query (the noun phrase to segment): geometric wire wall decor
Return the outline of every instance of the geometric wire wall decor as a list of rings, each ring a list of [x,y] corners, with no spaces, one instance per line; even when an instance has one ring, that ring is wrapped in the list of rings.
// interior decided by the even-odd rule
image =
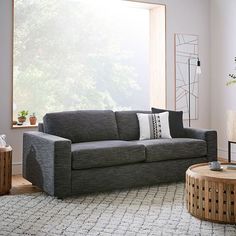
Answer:
[[[183,119],[188,119],[189,109],[189,88],[188,65],[188,59],[191,58],[190,63],[190,107],[191,120],[198,119],[199,99],[199,79],[196,73],[197,60],[199,53],[199,38],[197,35],[179,34],[175,34],[175,69],[176,85],[176,89],[175,96],[176,102],[175,106],[176,110],[183,110]]]

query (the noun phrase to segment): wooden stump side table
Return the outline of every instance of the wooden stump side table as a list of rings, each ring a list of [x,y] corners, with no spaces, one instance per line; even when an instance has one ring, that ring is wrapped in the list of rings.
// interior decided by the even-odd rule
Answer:
[[[201,219],[215,222],[224,223],[229,223],[236,224],[236,170],[230,170],[226,168],[227,163],[223,164],[222,163],[223,171],[210,171],[207,163],[190,166],[186,173],[186,196],[187,208],[190,213],[194,216]]]
[[[0,148],[0,195],[3,195],[9,193],[10,190],[12,185],[12,149],[9,145],[8,147]]]

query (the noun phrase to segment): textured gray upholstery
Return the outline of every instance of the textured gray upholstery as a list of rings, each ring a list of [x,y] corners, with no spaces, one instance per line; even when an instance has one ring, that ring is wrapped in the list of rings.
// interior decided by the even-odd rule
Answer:
[[[23,138],[23,177],[42,189],[49,194],[61,197],[67,196],[71,194],[71,141],[63,138],[51,135],[35,131],[37,132],[28,132],[24,133]]]
[[[155,139],[147,140],[131,141],[136,144],[141,144],[145,146],[146,152],[146,160],[147,162],[151,162],[169,160],[186,159],[191,158],[202,157],[207,155],[207,146],[205,141],[203,140],[196,139],[182,138],[176,138],[172,139]]]
[[[197,139],[205,140],[207,143],[207,156],[209,161],[216,161],[217,159],[217,133],[215,130],[197,129],[189,128],[185,128],[185,131],[186,137],[190,138]]]
[[[138,140],[139,138],[140,133],[139,130],[139,122],[136,113],[146,113],[148,114],[152,112],[150,111],[117,111],[115,113],[117,124],[119,134],[119,138],[122,140],[128,140],[126,141],[133,140]]]
[[[113,140],[118,139],[118,133],[116,121],[114,112],[109,110],[105,110],[103,111],[99,110],[95,110],[91,111],[85,110],[87,111],[75,111],[67,112],[49,113],[44,116],[43,120],[45,133],[47,133],[69,139],[74,143],[83,142],[94,141],[109,140]]]
[[[117,189],[136,187],[142,186],[153,185],[160,183],[175,182],[180,181],[184,181],[185,177],[185,173],[188,167],[194,164],[200,163],[208,161],[206,157],[201,158],[192,158],[176,160],[158,162],[146,163],[141,163],[126,165],[110,167],[102,168],[98,168],[76,171],[77,170],[72,171],[72,194],[74,195],[98,191],[107,191]]]
[[[44,127],[43,123],[38,123],[38,131],[40,132],[44,132]]]
[[[193,129],[187,128],[183,130],[187,139],[149,140],[139,141],[139,125],[136,113],[152,113],[147,111],[127,111],[114,113],[111,111],[77,111],[75,112],[64,112],[47,114],[44,118],[44,124],[38,126],[41,132],[25,132],[23,138],[23,176],[33,184],[41,188],[49,194],[62,198],[68,196],[83,193],[133,187],[175,181],[184,180],[185,172],[190,165],[202,162],[212,161],[217,159],[217,131]]]
[[[136,144],[124,141],[113,140],[115,141],[104,141],[88,142],[82,143],[72,144],[72,169],[83,169],[101,167],[121,165],[140,162],[145,161],[145,146]]]

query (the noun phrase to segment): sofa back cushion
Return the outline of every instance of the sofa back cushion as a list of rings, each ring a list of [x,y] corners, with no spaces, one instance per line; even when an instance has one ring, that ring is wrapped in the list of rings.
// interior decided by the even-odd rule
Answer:
[[[45,133],[47,133],[69,139],[74,143],[83,142],[95,141],[106,140],[114,140],[118,139],[118,132],[115,115],[113,111],[107,110],[81,110],[79,111],[70,111],[53,113],[49,113],[45,115],[43,119],[44,125],[44,129]]]
[[[128,140],[126,141],[135,140],[139,140],[140,133],[139,128],[139,123],[137,115],[137,113],[142,113],[149,114],[152,112],[150,111],[117,111],[115,113],[118,129],[119,134],[119,138],[122,140]]]
[[[172,138],[180,138],[185,137],[185,133],[183,125],[183,111],[175,111],[163,109],[156,108],[152,108],[152,113],[162,113],[168,111],[169,113],[169,121],[170,131]]]

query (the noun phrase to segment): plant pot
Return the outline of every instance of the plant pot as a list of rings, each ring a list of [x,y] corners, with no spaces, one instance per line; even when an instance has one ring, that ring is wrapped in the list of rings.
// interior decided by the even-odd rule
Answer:
[[[20,123],[24,123],[26,121],[26,117],[18,117],[19,124]]]
[[[30,125],[36,125],[37,119],[36,117],[31,117],[29,118],[30,122]]]
[[[13,120],[15,121],[12,121],[12,125],[17,125],[17,121]]]

